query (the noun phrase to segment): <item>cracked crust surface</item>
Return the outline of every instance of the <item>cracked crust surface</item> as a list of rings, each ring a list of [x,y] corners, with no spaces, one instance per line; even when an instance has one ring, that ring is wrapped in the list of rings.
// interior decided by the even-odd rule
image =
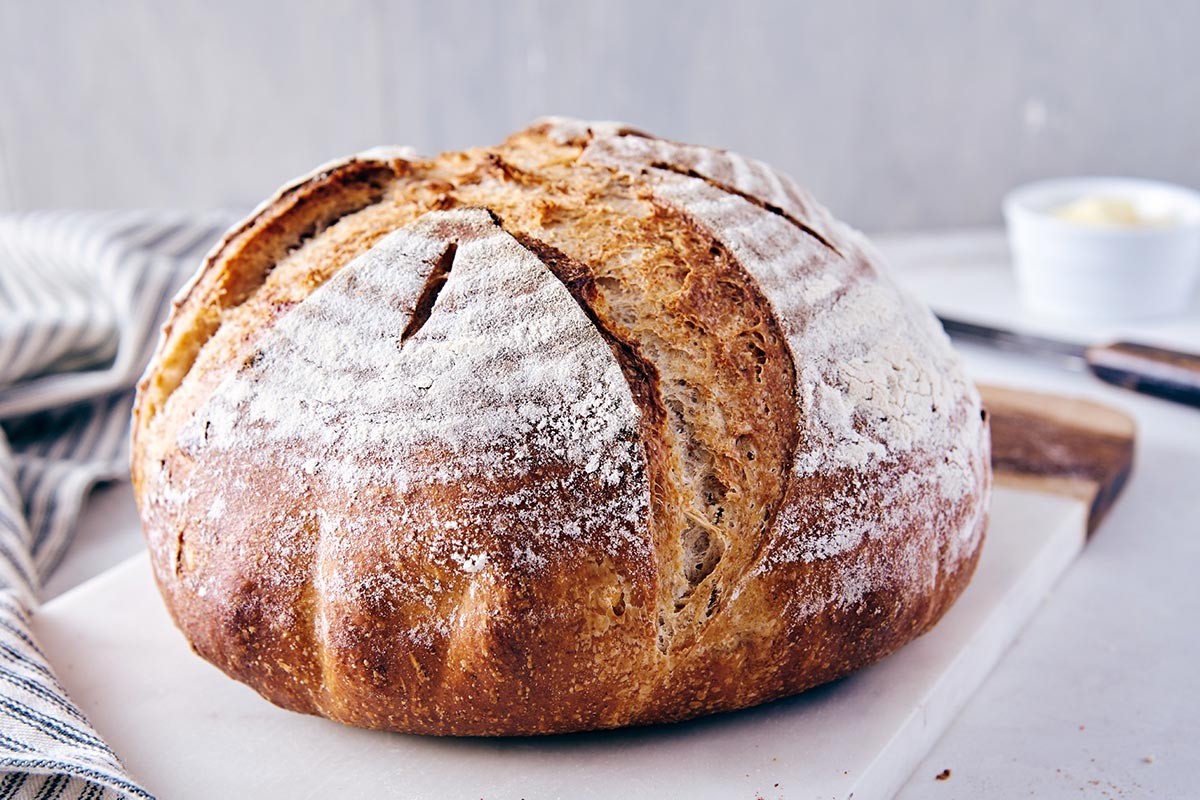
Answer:
[[[201,655],[280,705],[361,726],[440,734],[528,734],[670,721],[759,703],[827,681],[879,659],[933,624],[966,586],[982,542],[988,486],[987,428],[978,399],[933,320],[888,282],[867,242],[766,165],[719,151],[668,142],[617,126],[548,119],[494,147],[422,159],[401,151],[375,152],[329,166],[284,190],[226,237],[178,300],[135,410],[134,481],[157,580],[176,621]]]

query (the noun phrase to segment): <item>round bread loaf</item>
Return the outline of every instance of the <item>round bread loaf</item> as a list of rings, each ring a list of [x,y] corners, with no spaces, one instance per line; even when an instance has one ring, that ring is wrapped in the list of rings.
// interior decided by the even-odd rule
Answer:
[[[179,297],[154,360],[139,387],[133,446],[134,482],[157,581],[173,618],[201,656],[279,705],[358,726],[435,734],[538,734],[680,720],[794,694],[872,663],[934,625],[968,583],[983,539],[990,479],[987,415],[934,317],[889,282],[869,244],[769,166],[722,151],[661,140],[621,126],[550,118],[493,147],[423,159],[406,150],[377,150],[329,165],[282,190],[226,235]]]

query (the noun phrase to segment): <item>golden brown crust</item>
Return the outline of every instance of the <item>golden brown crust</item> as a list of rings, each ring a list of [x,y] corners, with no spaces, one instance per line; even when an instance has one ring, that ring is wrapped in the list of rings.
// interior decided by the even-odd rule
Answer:
[[[160,588],[176,621],[200,654],[279,705],[361,726],[439,734],[528,734],[668,721],[760,703],[828,681],[884,656],[936,622],[965,586],[978,559],[988,491],[987,432],[976,395],[943,342],[879,273],[870,248],[791,183],[759,164],[622,129],[551,120],[515,135],[501,146],[429,159],[373,156],[337,164],[286,190],[224,239],[179,302],[139,392],[134,439],[135,486]],[[446,393],[436,364],[475,364],[495,377]],[[429,411],[447,431],[429,439],[422,396],[450,404]],[[399,352],[379,363],[379,346]]]
[[[190,371],[201,348],[220,327],[222,311],[242,304],[286,252],[345,214],[378,200],[384,179],[394,177],[399,161],[390,166],[379,162],[351,158],[285,188],[255,211],[251,216],[228,231],[206,259],[204,267],[173,302],[173,310],[164,327],[153,365],[139,382],[135,415],[148,424]],[[133,460],[134,486],[141,480],[140,463]],[[142,428],[134,426],[135,441]]]

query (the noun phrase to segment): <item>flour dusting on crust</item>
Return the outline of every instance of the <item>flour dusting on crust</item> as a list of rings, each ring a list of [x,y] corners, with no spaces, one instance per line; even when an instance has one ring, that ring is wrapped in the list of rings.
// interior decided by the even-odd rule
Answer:
[[[649,178],[656,198],[699,222],[734,255],[759,284],[782,324],[795,362],[796,391],[801,432],[793,466],[794,479],[841,474],[840,486],[824,490],[822,500],[785,503],[777,520],[773,559],[809,561],[833,557],[855,548],[867,536],[893,533],[923,514],[933,527],[941,506],[969,503],[986,470],[977,449],[982,430],[979,400],[931,313],[902,292],[875,266],[880,260],[861,235],[836,221],[806,193],[762,163],[719,150],[609,132],[592,137],[581,160]],[[951,560],[973,553],[976,541],[954,537],[947,550]],[[878,475],[863,483],[854,477],[872,470]],[[985,512],[980,505],[971,516],[976,519]]]
[[[210,450],[246,453],[279,471],[284,490],[304,494],[304,487],[319,480],[329,491],[350,496],[383,490],[402,496],[428,496],[444,490],[458,495],[457,509],[411,502],[391,524],[433,541],[433,554],[473,575],[498,562],[537,566],[574,541],[586,541],[627,558],[649,547],[643,531],[650,497],[638,432],[639,413],[613,352],[565,288],[534,255],[501,229],[485,210],[433,212],[387,237],[324,284],[265,335],[250,360],[224,382],[177,437],[182,450],[195,458]],[[337,560],[337,540],[380,521],[330,516],[317,507],[324,554]],[[424,324],[408,338],[403,337],[440,259],[454,262]],[[501,558],[475,548],[475,540],[506,525],[512,550]],[[322,589],[350,592],[363,587],[336,586],[336,577],[323,581]],[[574,502],[581,493],[597,502]],[[347,551],[362,546],[346,541]]]

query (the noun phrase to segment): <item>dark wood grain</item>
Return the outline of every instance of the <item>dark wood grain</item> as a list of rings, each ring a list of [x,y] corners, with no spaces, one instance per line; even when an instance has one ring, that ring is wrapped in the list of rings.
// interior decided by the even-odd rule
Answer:
[[[1110,407],[1086,400],[987,386],[980,386],[992,429],[992,462],[997,481],[1078,498],[1089,504],[1088,533],[1093,532],[1122,490],[1133,466],[1136,425],[1129,416]]]
[[[1200,406],[1200,355],[1127,342],[1119,342],[1088,348],[1085,356],[1089,367],[1096,376],[1107,382],[1147,394],[1194,406]]]

